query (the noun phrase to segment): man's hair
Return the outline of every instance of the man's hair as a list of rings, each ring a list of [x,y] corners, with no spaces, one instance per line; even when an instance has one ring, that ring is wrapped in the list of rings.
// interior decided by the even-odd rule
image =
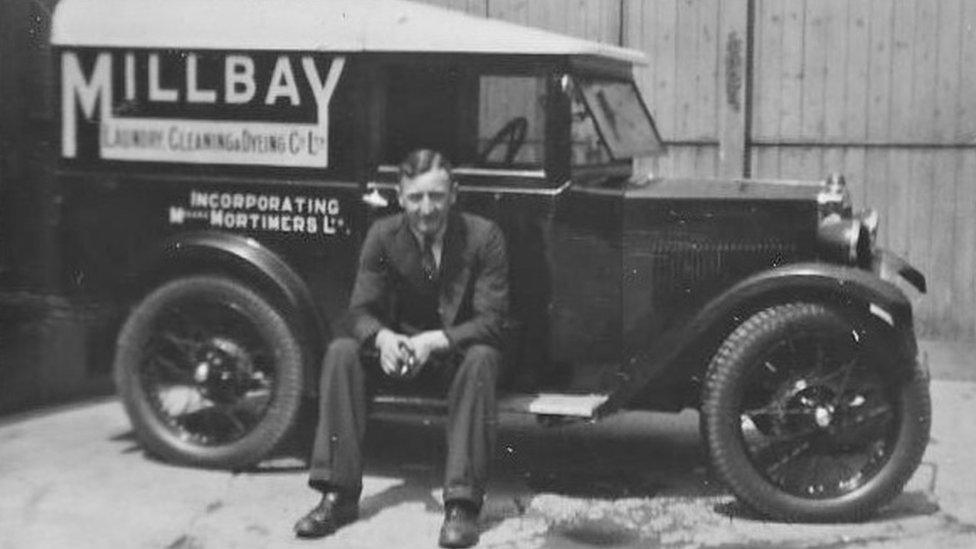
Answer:
[[[413,178],[433,170],[442,169],[446,171],[449,177],[453,179],[451,162],[442,153],[429,149],[418,149],[409,153],[399,165],[399,175],[401,181],[406,178]]]

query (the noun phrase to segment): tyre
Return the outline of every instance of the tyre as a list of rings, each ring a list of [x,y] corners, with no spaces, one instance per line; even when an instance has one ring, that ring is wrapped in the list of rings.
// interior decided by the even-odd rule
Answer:
[[[294,426],[302,400],[303,350],[286,317],[258,293],[234,279],[207,275],[175,279],[154,290],[135,306],[119,333],[114,364],[115,382],[133,427],[145,450],[165,460],[194,466],[237,469],[254,464],[269,455]]]
[[[703,391],[702,428],[713,470],[740,500],[763,515],[785,521],[851,521],[864,519],[898,495],[919,464],[929,437],[931,409],[927,378],[904,373],[915,372],[915,364],[901,364],[889,331],[820,303],[793,303],[769,307],[746,320],[725,340],[711,362]]]

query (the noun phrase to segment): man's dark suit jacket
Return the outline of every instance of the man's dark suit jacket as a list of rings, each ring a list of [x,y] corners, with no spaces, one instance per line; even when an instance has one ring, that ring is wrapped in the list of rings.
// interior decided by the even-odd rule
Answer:
[[[499,227],[493,222],[473,214],[450,212],[445,231],[440,265],[438,311],[442,327],[453,348],[460,350],[479,343],[492,345],[500,350],[505,346],[508,327],[508,266],[504,237]],[[411,230],[405,216],[401,213],[377,220],[369,230],[362,248],[355,285],[350,303],[349,318],[352,335],[362,343],[369,341],[384,327],[410,335],[419,330],[403,323],[400,304],[402,289],[411,288],[418,289],[427,282],[423,272],[420,245]]]

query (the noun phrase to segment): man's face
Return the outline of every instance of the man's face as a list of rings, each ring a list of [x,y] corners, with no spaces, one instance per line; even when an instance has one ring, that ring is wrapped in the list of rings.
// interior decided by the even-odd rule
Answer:
[[[456,197],[455,187],[448,173],[442,169],[434,169],[412,178],[402,178],[399,189],[399,202],[404,211],[413,230],[423,235],[435,235],[445,225],[450,208],[454,204]]]

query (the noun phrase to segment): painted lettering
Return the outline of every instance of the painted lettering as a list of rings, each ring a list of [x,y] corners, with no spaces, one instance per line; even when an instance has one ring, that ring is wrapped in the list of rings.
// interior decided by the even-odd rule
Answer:
[[[325,82],[321,81],[317,68],[312,57],[306,56],[302,58],[302,63],[307,79],[311,85],[314,96],[321,112],[323,106],[327,107],[335,90],[344,67],[345,59],[340,57],[333,60],[330,66]]]
[[[148,75],[149,91],[149,101],[174,102],[178,101],[178,90],[163,88],[160,82],[160,61],[159,54],[152,53],[149,57],[149,71]]]
[[[217,98],[217,94],[215,90],[208,90],[200,89],[198,85],[198,55],[190,53],[187,59],[186,75],[187,100],[192,103],[216,103]]]
[[[255,67],[254,62],[250,57],[238,55],[228,55],[225,60],[225,101],[229,104],[241,104],[251,102],[256,92],[256,86],[254,78]]]
[[[93,119],[96,103],[100,104],[100,118],[104,120],[108,117],[111,107],[111,86],[112,60],[109,53],[101,53],[97,55],[90,79],[84,77],[78,58],[74,52],[65,52],[62,57],[62,155],[67,158],[73,158],[77,155],[76,140],[77,123],[75,109],[75,98],[77,98],[84,116],[89,120]]]
[[[296,83],[290,60],[287,56],[279,56],[274,67],[269,87],[265,99],[265,104],[270,105],[275,104],[280,97],[286,97],[290,102],[292,106],[298,106],[301,104],[299,92]]]
[[[125,98],[130,101],[134,100],[136,95],[135,55],[130,52],[125,54]]]
[[[279,54],[269,59],[266,72],[257,73],[263,62],[244,54],[158,51],[82,52],[67,50],[61,52],[62,112],[62,155],[67,158],[78,157],[78,142],[79,120],[98,122],[97,144],[100,158],[125,161],[183,162],[213,164],[266,165],[321,168],[329,165],[329,107],[344,68],[344,57],[328,59],[325,73],[314,55]],[[153,107],[154,103],[212,106],[213,113],[198,108],[184,114],[171,108]],[[284,206],[293,210],[312,209],[312,202],[300,204],[291,203]],[[225,74],[207,77],[222,64]],[[315,102],[314,109],[304,108],[309,99]],[[234,105],[248,105],[254,108],[242,109]],[[300,111],[285,110],[302,107]]]

